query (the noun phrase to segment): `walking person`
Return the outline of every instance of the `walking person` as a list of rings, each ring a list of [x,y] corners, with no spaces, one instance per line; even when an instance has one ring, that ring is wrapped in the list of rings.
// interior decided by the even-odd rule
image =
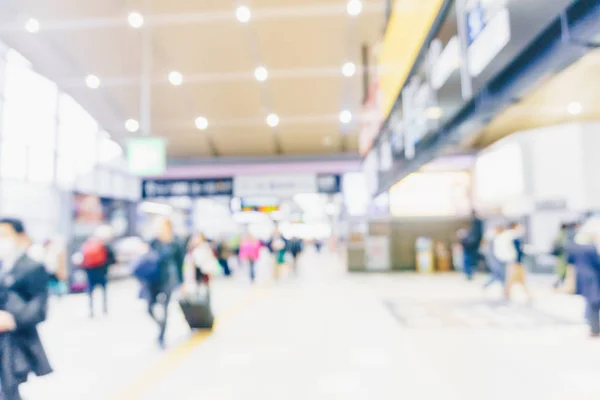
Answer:
[[[493,230],[488,232],[482,244],[482,253],[489,270],[490,270],[490,278],[484,285],[484,289],[488,288],[496,282],[500,283],[504,287],[505,283],[506,269],[506,265],[500,260],[496,256],[494,252],[494,243],[497,237],[504,232],[504,228],[499,225]]]
[[[483,235],[483,223],[477,216],[475,212],[473,212],[472,217],[471,226],[468,231],[462,231],[459,233],[459,237],[463,250],[463,261],[464,259],[463,272],[468,280],[472,280],[476,271],[479,258],[479,251]]]
[[[113,237],[112,228],[106,224],[97,228],[93,236],[84,242],[79,253],[74,256],[74,261],[85,271],[87,278],[87,289],[89,300],[89,315],[92,319],[95,313],[94,300],[94,289],[99,286],[102,292],[103,300],[102,305],[104,314],[108,315],[108,297],[107,288],[109,267],[116,263],[116,259],[114,251],[110,243]]]
[[[252,234],[248,233],[242,240],[240,246],[240,254],[239,256],[241,261],[246,262],[249,268],[249,273],[251,282],[254,283],[256,278],[256,262],[258,261],[260,254],[260,250],[262,246],[261,242]]]
[[[288,243],[288,250],[292,257],[292,269],[295,275],[298,276],[298,257],[302,254],[303,250],[303,240],[296,236],[291,239]]]
[[[27,256],[27,240],[23,223],[19,219],[3,218],[0,222],[0,260],[2,264],[0,270],[0,397],[4,400],[20,400],[19,385],[26,382],[30,373],[40,376],[50,374],[52,370],[39,336],[37,326],[46,319],[48,296],[48,275],[44,266]]]
[[[146,287],[148,304],[148,313],[157,324],[159,329],[158,343],[161,348],[165,348],[165,337],[168,318],[168,309],[173,290],[182,282],[183,276],[183,266],[185,254],[182,244],[178,242],[174,234],[172,223],[168,218],[161,218],[157,224],[157,234],[150,244],[151,251],[155,252],[158,257],[158,268],[156,280],[148,282]],[[162,315],[157,315],[155,306],[159,306]]]
[[[510,299],[513,288],[515,284],[520,284],[531,302],[532,296],[529,290],[526,282],[527,276],[527,270],[523,264],[524,258],[524,228],[518,223],[513,223],[508,230],[499,235],[499,241],[497,241],[496,255],[501,261],[505,262],[506,268],[506,274],[505,295],[507,299]]]
[[[575,239],[575,243],[569,244],[567,251],[568,263],[575,266],[575,270],[576,294],[583,296],[586,302],[585,316],[590,328],[590,336],[594,338],[600,337],[600,258],[599,254],[600,242],[600,222],[594,219],[582,227],[580,232]]]
[[[565,223],[563,223],[557,236],[554,243],[552,251],[552,255],[556,257],[556,271],[557,279],[553,285],[554,289],[560,289],[564,284],[566,279],[568,266],[567,254],[566,250],[569,242],[569,237],[568,233],[569,225]]]

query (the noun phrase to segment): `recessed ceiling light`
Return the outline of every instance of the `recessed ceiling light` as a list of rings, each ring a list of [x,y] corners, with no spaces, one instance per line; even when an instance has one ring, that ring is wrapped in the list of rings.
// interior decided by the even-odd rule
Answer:
[[[85,81],[87,86],[92,89],[97,89],[100,85],[100,79],[95,75],[88,75]]]
[[[25,25],[25,29],[30,33],[35,33],[39,32],[40,28],[40,24],[38,20],[34,18],[31,18],[26,21]]]
[[[144,17],[138,12],[130,12],[128,16],[128,22],[130,26],[137,29],[142,27],[144,23]]]
[[[258,81],[263,82],[267,80],[268,76],[268,70],[263,66],[259,66],[254,70],[255,77]]]
[[[277,114],[272,113],[268,115],[266,121],[267,123],[270,127],[274,127],[278,126],[279,122],[279,118]]]
[[[356,70],[356,66],[354,63],[350,62],[346,62],[343,66],[342,68],[342,72],[344,76],[349,77],[353,76],[355,74]]]
[[[245,23],[249,22],[251,18],[251,13],[250,9],[246,6],[238,6],[236,10],[236,17],[240,22]]]
[[[172,85],[177,86],[181,85],[183,81],[183,77],[181,73],[177,71],[171,71],[168,76],[169,81]]]
[[[349,15],[354,16],[358,16],[362,11],[363,6],[361,0],[349,0],[347,4],[347,11]]]
[[[140,126],[138,121],[134,119],[129,119],[125,122],[125,126],[128,131],[134,133],[138,131]]]
[[[206,130],[208,127],[208,120],[204,117],[201,116],[201,117],[196,118],[195,122],[195,126],[200,130]]]
[[[439,119],[443,116],[444,112],[442,108],[434,106],[435,107],[430,107],[425,110],[425,114],[428,119],[435,120]]]
[[[583,107],[581,103],[577,102],[573,102],[568,105],[568,113],[572,115],[578,115],[582,113],[583,109]]]
[[[341,112],[339,118],[342,123],[346,124],[352,121],[352,114],[350,111],[346,110],[345,110]]]

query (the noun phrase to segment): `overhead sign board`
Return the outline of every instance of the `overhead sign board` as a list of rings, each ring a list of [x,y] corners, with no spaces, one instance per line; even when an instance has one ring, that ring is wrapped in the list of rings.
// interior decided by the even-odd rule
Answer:
[[[273,175],[248,175],[236,176],[234,180],[234,188],[233,192],[236,197],[266,196],[283,197],[290,197],[300,193],[329,193],[331,194],[340,192],[340,179],[339,175],[333,174],[275,174]]]
[[[171,197],[185,197],[183,196],[196,197],[227,196],[232,196],[233,192],[233,178],[220,178],[218,179],[191,179],[169,180],[151,180],[147,179],[142,181],[142,198]]]
[[[127,156],[129,172],[135,175],[159,175],[163,174],[166,168],[166,147],[165,140],[161,138],[148,137],[146,138],[137,138],[129,140],[127,144]]]

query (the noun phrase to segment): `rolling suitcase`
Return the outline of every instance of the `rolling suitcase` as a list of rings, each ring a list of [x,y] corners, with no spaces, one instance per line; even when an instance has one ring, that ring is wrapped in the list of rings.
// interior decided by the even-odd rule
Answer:
[[[187,296],[181,299],[179,302],[181,309],[188,324],[191,329],[212,329],[214,322],[214,317],[211,310],[210,301],[210,294],[207,286],[206,290],[198,292],[191,296]]]

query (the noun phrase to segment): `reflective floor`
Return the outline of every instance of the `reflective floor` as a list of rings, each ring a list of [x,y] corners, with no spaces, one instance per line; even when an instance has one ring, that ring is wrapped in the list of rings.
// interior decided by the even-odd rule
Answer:
[[[52,304],[52,315],[41,332],[57,373],[31,382],[22,390],[26,399],[262,399],[465,399],[472,400],[495,399],[600,399],[600,340],[589,339],[583,320],[583,304],[575,297],[554,294],[550,289],[551,277],[530,277],[535,299],[530,305],[518,290],[512,303],[502,302],[499,286],[482,292],[483,277],[469,284],[456,274],[426,277],[412,274],[375,275],[343,273],[338,256],[309,253],[303,258],[298,279],[287,276],[274,285],[268,262],[260,266],[260,283],[251,287],[243,272],[231,281],[219,280],[213,284],[214,308],[219,321],[212,335],[190,333],[175,303],[168,335],[169,348],[163,353],[155,344],[156,329],[144,312],[144,305],[136,300],[135,282],[118,282],[112,286],[110,316],[89,320],[85,296],[72,296]]]

